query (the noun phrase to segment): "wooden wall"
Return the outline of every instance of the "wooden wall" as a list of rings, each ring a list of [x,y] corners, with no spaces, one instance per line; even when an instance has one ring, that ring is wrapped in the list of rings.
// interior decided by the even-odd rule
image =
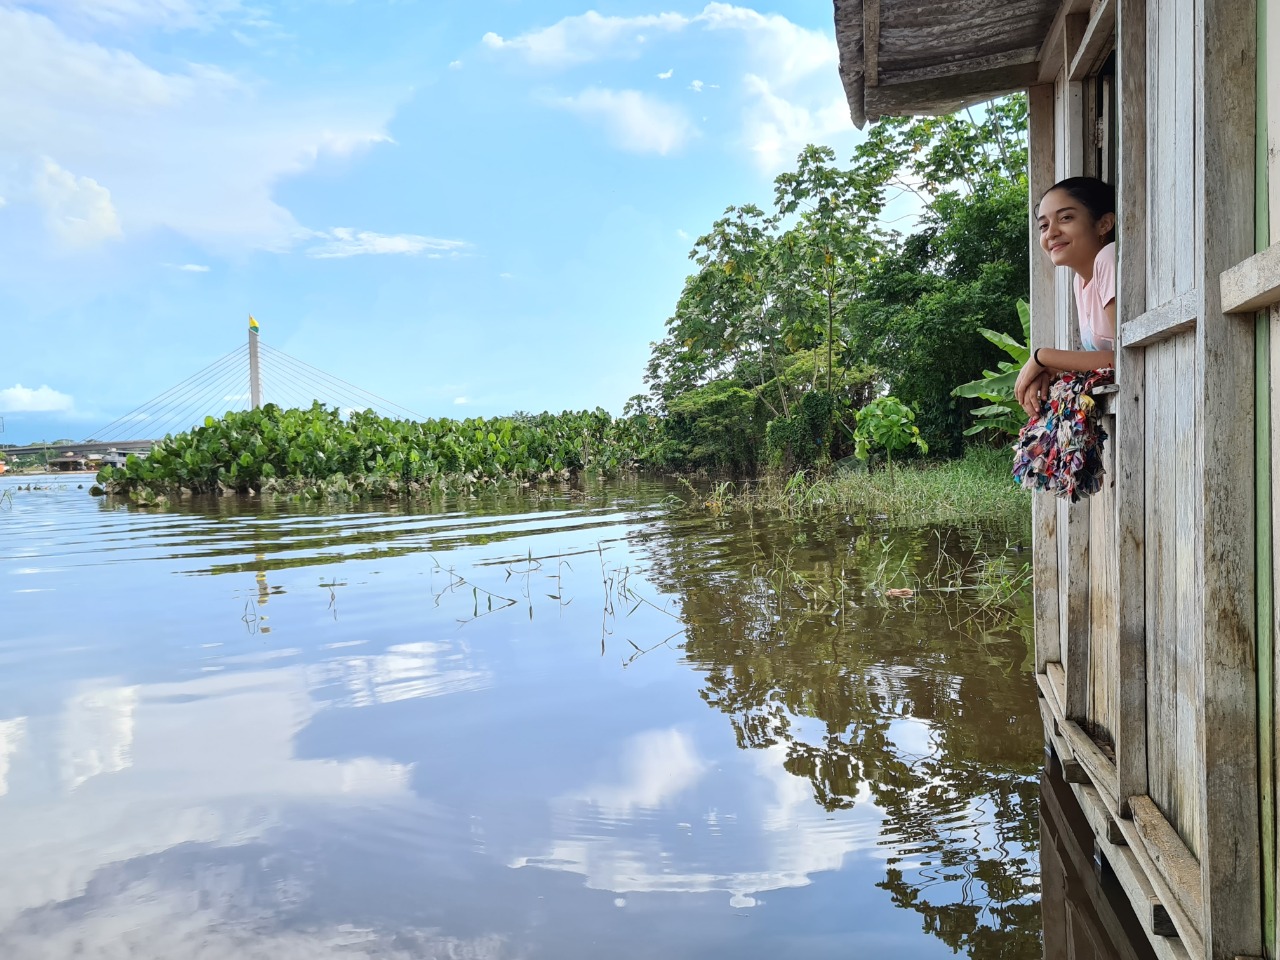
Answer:
[[[1122,865],[1126,885],[1161,956],[1261,956],[1257,694],[1254,634],[1253,326],[1224,313],[1218,277],[1253,251],[1254,0],[1100,0],[1084,6],[1065,0],[1061,35],[1066,46],[1056,79],[1032,90],[1032,201],[1056,178],[1098,173],[1092,148],[1097,82],[1075,70],[1071,39],[1094,35],[1101,14],[1115,15],[1118,66],[1119,296],[1118,392],[1109,401],[1108,484],[1085,504],[1035,506],[1037,650],[1047,736],[1060,755],[1103,848]],[[1032,269],[1033,342],[1071,348],[1079,343],[1069,275],[1040,263]]]

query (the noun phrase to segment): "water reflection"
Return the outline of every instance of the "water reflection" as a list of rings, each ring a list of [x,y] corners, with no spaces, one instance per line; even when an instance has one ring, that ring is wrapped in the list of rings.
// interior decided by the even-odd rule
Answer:
[[[696,537],[675,535],[654,539],[652,579],[678,590],[687,627],[685,655],[706,672],[701,697],[727,716],[740,748],[765,750],[788,775],[808,781],[813,804],[829,812],[874,805],[886,876],[879,884],[897,905],[920,914],[923,929],[956,950],[967,949],[975,956],[1034,956],[1038,948],[1036,781],[1040,760],[1034,740],[1034,692],[1024,620],[1017,609],[979,629],[963,630],[965,605],[948,605],[945,593],[905,603],[887,597],[893,583],[930,584],[928,574],[947,558],[973,551],[973,535],[923,530],[885,542],[845,524],[748,524],[725,520],[710,560]]]
[[[566,497],[427,507],[310,508],[220,501],[146,513],[73,496],[18,497],[0,518],[0,589],[6,590],[0,652],[0,956],[19,960],[72,955],[139,957],[695,957],[899,955],[1025,958],[1040,956],[1036,808],[1040,741],[1021,610],[984,608],[937,571],[973,551],[977,531],[878,533],[838,522],[774,524],[668,514],[660,488],[632,486]],[[90,632],[66,615],[73,607],[112,627]]]

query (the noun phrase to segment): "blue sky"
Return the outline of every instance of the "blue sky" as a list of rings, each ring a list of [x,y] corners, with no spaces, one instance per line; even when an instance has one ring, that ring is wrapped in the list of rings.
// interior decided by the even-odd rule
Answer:
[[[770,203],[772,179],[807,142],[829,143],[846,159],[856,140],[839,84],[830,3],[780,2],[758,7],[720,3],[491,0],[0,0],[0,407],[6,443],[86,436],[244,343],[248,313],[260,319],[263,342],[426,416],[466,416],[601,406],[616,413],[642,385],[649,342],[660,338],[689,268],[690,243],[731,203]]]

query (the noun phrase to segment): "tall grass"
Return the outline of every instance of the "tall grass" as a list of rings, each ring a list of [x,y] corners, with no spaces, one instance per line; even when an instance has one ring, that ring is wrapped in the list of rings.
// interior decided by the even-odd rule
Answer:
[[[839,512],[867,519],[881,519],[894,523],[924,524],[990,522],[1028,526],[1030,521],[1030,498],[1011,478],[1011,453],[1006,449],[974,448],[958,460],[909,464],[890,472],[882,470],[838,472],[830,476],[811,478],[801,473],[788,477],[770,477],[744,484],[720,483],[705,491],[686,486],[691,495],[687,505],[719,514],[737,510],[764,510],[791,516]]]

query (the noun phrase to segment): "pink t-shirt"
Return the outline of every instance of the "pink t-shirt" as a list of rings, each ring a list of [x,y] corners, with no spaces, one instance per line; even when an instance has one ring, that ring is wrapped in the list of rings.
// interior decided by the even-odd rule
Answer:
[[[1115,334],[1114,323],[1108,318],[1105,307],[1114,301],[1116,294],[1116,248],[1113,242],[1104,246],[1095,257],[1093,276],[1089,283],[1082,283],[1078,274],[1074,280],[1074,288],[1078,311],[1082,345],[1085,350],[1114,350]]]

